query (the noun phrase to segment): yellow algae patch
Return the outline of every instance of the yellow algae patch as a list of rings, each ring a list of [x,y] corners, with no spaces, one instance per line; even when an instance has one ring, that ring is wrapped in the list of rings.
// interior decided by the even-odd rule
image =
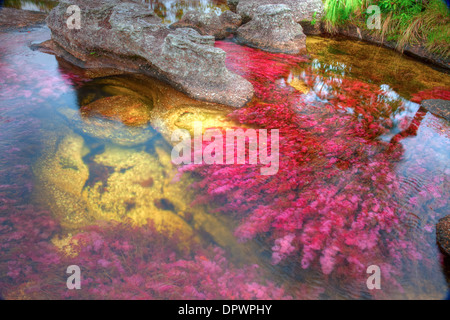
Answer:
[[[291,86],[300,92],[306,94],[309,92],[309,88],[305,82],[300,79],[296,77],[292,77],[292,79],[290,79],[287,81],[290,86]]]
[[[82,199],[81,195],[84,186],[89,177],[89,170],[82,158],[88,151],[81,136],[71,133],[59,140],[57,137],[48,137],[47,144],[42,156],[39,160],[33,167],[33,171],[35,175],[37,184],[37,193],[35,197],[37,201],[49,207],[53,213],[60,221],[63,227],[70,228],[75,228],[90,222],[86,204]]]
[[[189,105],[180,105],[182,106],[173,107],[169,109],[164,109],[156,108],[152,113],[151,122],[153,127],[162,134],[167,141],[171,144],[171,135],[176,130],[183,129],[188,131],[193,137],[194,133],[194,122],[201,122],[203,134],[208,128],[233,128],[241,125],[227,119],[225,116],[231,112],[230,108],[217,105],[204,106],[204,107]]]
[[[139,99],[131,96],[127,96],[117,95],[118,96],[106,97],[98,100],[82,107],[80,111],[82,117],[100,117],[111,120],[116,120],[128,126],[143,126],[149,123],[151,106]]]
[[[237,123],[230,121],[226,116],[236,109],[227,106],[195,100],[160,81],[140,75],[122,75],[107,78],[95,79],[84,86],[79,93],[79,100],[85,104],[90,103],[96,104],[102,98],[106,96],[111,100],[111,95],[125,97],[141,101],[147,105],[150,112],[150,122],[153,128],[157,130],[170,142],[171,133],[177,129],[185,129],[193,133],[193,122],[200,121],[204,130],[214,127],[223,128],[236,127]],[[110,108],[108,112],[113,116],[120,117],[120,112],[114,112],[114,108]],[[119,98],[113,97],[118,100],[126,98]],[[129,125],[125,120],[123,123]],[[144,112],[145,117],[148,114]]]
[[[70,233],[66,236],[56,236],[51,239],[52,244],[56,246],[62,253],[68,257],[74,257],[78,256],[79,252],[74,248],[77,246],[78,242],[77,240],[72,238],[72,234]]]
[[[86,226],[98,224],[102,221],[114,221],[141,226],[152,223],[158,231],[202,242],[206,244],[217,244],[228,250],[237,261],[255,261],[255,249],[251,243],[239,244],[233,234],[236,224],[228,217],[211,214],[206,207],[191,205],[195,197],[194,191],[188,187],[194,181],[187,174],[176,180],[178,171],[171,161],[171,136],[174,130],[185,129],[193,133],[193,123],[200,121],[203,129],[214,127],[225,128],[241,126],[225,118],[234,108],[194,100],[163,83],[146,77],[128,75],[93,80],[78,91],[78,100],[89,104],[79,111],[66,108],[59,111],[77,130],[105,142],[104,149],[99,149],[99,142],[93,143],[91,154],[85,147],[83,138],[71,132],[67,136],[55,140],[35,166],[35,173],[41,187],[36,194],[36,198],[45,199],[46,203],[63,227],[63,235],[74,233]],[[159,131],[167,141],[154,139],[147,149],[138,143],[153,137],[145,131],[153,132],[152,128],[133,127],[134,119],[128,120],[136,115],[138,122],[149,119],[152,126]],[[74,254],[67,246],[69,240],[65,238],[53,238],[54,243],[67,254]],[[186,240],[184,246],[192,242]]]
[[[389,86],[398,93],[406,98],[410,98],[411,94],[424,90],[436,87],[450,87],[450,76],[444,74],[417,60],[412,59],[393,50],[371,44],[366,42],[347,39],[332,39],[312,36],[307,38],[307,46],[308,52],[315,61],[312,65],[313,71],[334,73],[338,77],[352,77],[380,85],[384,84]]]
[[[137,225],[147,224],[149,219],[153,222],[157,230],[165,230],[170,232],[181,231],[186,235],[192,235],[192,230],[172,205],[169,200],[164,198],[164,182],[167,175],[157,158],[143,151],[137,152],[132,150],[111,146],[106,148],[105,152],[96,156],[93,161],[102,166],[113,168],[113,172],[103,180],[99,180],[84,190],[83,195],[87,202],[90,210],[97,220],[107,220],[124,221],[129,218]]]

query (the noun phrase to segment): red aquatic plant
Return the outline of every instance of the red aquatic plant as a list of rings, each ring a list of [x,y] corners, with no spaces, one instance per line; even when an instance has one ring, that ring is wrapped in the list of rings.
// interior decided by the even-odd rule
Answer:
[[[411,267],[424,259],[421,248],[411,238],[403,222],[410,213],[401,205],[404,194],[401,187],[401,179],[395,169],[402,159],[404,150],[398,141],[386,142],[378,137],[387,133],[393,124],[390,117],[403,108],[402,103],[391,99],[377,86],[352,79],[326,80],[327,93],[315,92],[320,99],[310,100],[286,85],[284,80],[291,67],[305,60],[301,57],[269,54],[255,49],[241,47],[229,42],[218,42],[217,46],[227,51],[227,67],[249,79],[255,87],[257,98],[247,107],[234,112],[230,116],[243,124],[269,129],[280,129],[280,170],[275,176],[261,176],[257,165],[213,166],[186,165],[181,172],[191,171],[203,177],[192,186],[204,192],[197,201],[215,203],[219,212],[234,215],[240,222],[235,234],[243,241],[259,237],[272,244],[272,263],[279,264],[286,260],[293,264],[298,263],[305,269],[320,268],[325,276],[349,282],[360,283],[363,291],[368,266],[378,264],[389,287],[401,290],[400,280]]]
[[[202,248],[197,245],[181,244],[174,235],[170,237],[156,231],[151,226],[133,227],[123,224],[107,224],[89,228],[84,232],[74,236],[67,248],[70,255],[63,257],[61,263],[49,273],[41,273],[40,281],[26,289],[26,295],[41,297],[43,292],[47,293],[46,298],[99,299],[290,299],[283,289],[270,282],[262,280],[261,273],[256,265],[238,268],[228,261],[223,250],[217,247]],[[81,290],[67,290],[66,285],[65,266],[76,265],[81,267],[82,279]]]
[[[413,94],[411,101],[416,103],[420,103],[424,100],[431,99],[435,99],[450,100],[450,88],[440,87],[430,89],[426,90]]]

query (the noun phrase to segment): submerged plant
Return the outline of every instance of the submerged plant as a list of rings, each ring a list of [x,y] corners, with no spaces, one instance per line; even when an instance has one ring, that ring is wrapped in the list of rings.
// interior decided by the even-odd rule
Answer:
[[[377,86],[350,79],[344,79],[335,84],[333,79],[326,80],[324,99],[330,96],[328,103],[305,101],[305,97],[282,81],[290,67],[302,61],[299,57],[269,54],[253,49],[240,47],[230,42],[218,42],[218,46],[227,52],[227,67],[248,79],[255,86],[257,99],[247,107],[236,111],[230,116],[243,124],[270,129],[280,129],[280,169],[278,174],[270,177],[259,175],[257,166],[250,165],[232,166],[185,166],[182,171],[193,171],[202,178],[192,186],[203,191],[197,201],[217,204],[217,211],[235,216],[241,222],[235,233],[242,241],[259,238],[272,245],[272,263],[278,264],[286,262],[300,264],[303,269],[320,268],[324,276],[352,283],[364,283],[365,269],[372,264],[379,265],[392,290],[401,290],[401,280],[406,271],[421,261],[426,264],[427,259],[422,253],[427,251],[427,243],[418,244],[410,238],[408,228],[402,223],[410,214],[401,203],[405,193],[395,167],[402,159],[404,150],[399,142],[385,142],[377,138],[389,131],[393,124],[390,118],[394,106]],[[445,186],[438,181],[434,189],[444,192]],[[446,200],[436,206],[442,210],[447,204]]]

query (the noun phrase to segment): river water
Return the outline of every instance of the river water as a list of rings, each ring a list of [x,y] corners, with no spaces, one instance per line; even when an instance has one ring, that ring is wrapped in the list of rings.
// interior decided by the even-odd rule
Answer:
[[[227,52],[227,66],[253,83],[257,95],[249,105],[229,115],[230,109],[192,100],[163,83],[137,75],[121,75],[93,79],[86,72],[48,54],[32,50],[33,45],[50,39],[50,31],[45,27],[0,33],[0,251],[0,292],[4,298],[175,298],[223,298],[414,299],[443,299],[448,288],[449,266],[435,243],[435,223],[449,212],[450,124],[420,107],[422,98],[449,98],[450,76],[388,49],[349,39],[309,37],[307,43],[309,56],[290,56],[271,54],[237,45],[231,37],[215,44]],[[238,126],[281,130],[280,169],[274,177],[260,177],[256,166],[187,166],[182,174],[170,160],[171,146],[168,133],[175,128],[189,128],[193,121],[202,121],[206,127]],[[151,3],[168,22],[178,19],[178,9],[211,7],[208,1],[156,1]],[[82,290],[72,291],[66,288],[66,267],[75,263],[82,269]],[[366,285],[368,266],[380,266],[382,290],[369,291]],[[52,3],[40,1],[5,1],[6,5],[48,12]]]

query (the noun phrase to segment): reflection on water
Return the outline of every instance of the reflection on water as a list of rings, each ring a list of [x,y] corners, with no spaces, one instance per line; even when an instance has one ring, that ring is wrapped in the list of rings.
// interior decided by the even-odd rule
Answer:
[[[252,81],[261,102],[237,114],[239,119],[267,126],[264,114],[270,113],[274,122],[287,128],[280,133],[287,140],[281,143],[281,154],[286,154],[284,170],[282,160],[279,172],[285,172],[289,179],[278,176],[273,179],[274,196],[257,197],[250,208],[236,209],[245,219],[239,228],[239,235],[245,239],[260,234],[260,228],[279,234],[268,240],[274,242],[272,258],[280,259],[278,251],[287,252],[289,267],[295,270],[284,275],[301,275],[306,263],[310,269],[308,258],[316,256],[323,273],[332,271],[336,284],[328,277],[328,285],[337,291],[330,296],[360,294],[348,276],[357,277],[365,271],[357,264],[367,265],[376,261],[397,275],[396,281],[411,294],[411,286],[416,286],[415,293],[432,292],[445,282],[439,273],[440,267],[437,260],[430,264],[439,254],[434,245],[434,220],[448,213],[448,165],[449,147],[447,122],[428,113],[410,100],[417,90],[425,90],[439,86],[448,99],[449,77],[431,69],[418,62],[406,59],[388,50],[352,41],[340,41],[312,37],[306,42],[313,61],[285,69],[296,60],[262,53],[227,42],[218,42],[218,46],[228,52],[228,66]],[[225,188],[231,188],[234,184],[246,186],[250,171],[223,169],[216,174],[224,177]],[[219,203],[221,210],[235,206],[235,200],[247,197],[260,188],[270,188],[267,183],[248,185],[249,190],[232,193]],[[420,82],[403,81],[401,73],[396,79],[379,81],[379,75],[392,74],[400,70],[407,70],[409,75]],[[398,230],[382,230],[387,227],[380,219],[390,212],[396,214],[386,220],[392,222],[398,217]],[[360,247],[355,253],[350,235],[359,233],[358,228],[364,228],[366,234],[357,236]],[[379,69],[371,74],[359,69],[359,65],[374,65]],[[278,85],[270,87],[264,82],[277,77]],[[206,168],[205,183],[215,183],[207,176],[212,172]],[[284,109],[285,104],[299,112],[291,114]],[[227,182],[234,174],[240,174],[232,183]],[[358,60],[368,56],[372,60],[363,62]],[[302,190],[298,197],[291,190]],[[374,222],[370,216],[375,214],[378,221]],[[405,257],[407,262],[398,259],[399,255]],[[404,247],[409,253],[400,253]],[[353,282],[359,287],[362,281]],[[414,271],[406,271],[409,265]],[[296,91],[288,90],[291,85]],[[393,245],[397,240],[401,245]],[[381,241],[380,232],[384,234]]]
[[[189,175],[179,176],[170,159],[170,135],[177,128],[192,130],[191,122],[201,120],[205,127],[230,127],[238,124],[226,118],[230,108],[193,100],[158,81],[134,75],[90,79],[80,70],[51,56],[29,50],[28,44],[48,39],[50,35],[45,28],[25,33],[0,33],[0,173],[0,198],[2,253],[0,260],[0,294],[10,298],[71,296],[54,283],[65,282],[52,267],[65,262],[64,253],[77,257],[96,286],[85,295],[98,298],[117,290],[115,297],[151,297],[134,290],[145,287],[154,297],[243,298],[279,298],[286,295],[296,298],[371,298],[364,288],[345,278],[324,277],[321,266],[313,265],[305,270],[295,259],[273,266],[271,259],[272,245],[268,231],[245,243],[239,243],[236,238],[243,225],[262,222],[230,219],[233,213],[249,205],[251,212],[259,195],[240,199],[232,211],[217,213],[214,209],[221,203],[191,204],[200,194],[188,186],[195,180]],[[281,185],[263,197],[261,201],[279,193],[281,205],[302,191],[305,199],[335,199],[332,186],[351,196],[351,201],[332,203],[338,224],[339,213],[347,212],[342,203],[360,212],[368,191],[361,188],[357,193],[352,187],[372,183],[372,179],[381,179],[371,190],[373,199],[408,213],[391,233],[375,224],[363,226],[356,234],[346,234],[346,238],[370,244],[374,235],[403,249],[386,247],[395,252],[408,252],[410,261],[422,260],[407,267],[411,274],[393,274],[405,291],[389,291],[388,298],[443,298],[447,285],[434,238],[434,223],[447,212],[450,142],[450,125],[442,119],[428,113],[410,100],[416,92],[439,87],[450,87],[450,77],[391,51],[358,42],[311,37],[307,40],[312,60],[301,59],[282,73],[283,62],[267,65],[266,56],[228,42],[220,43],[246,78],[258,81],[256,102],[263,105],[287,103],[289,108],[297,111],[302,122],[293,125],[302,129],[304,148],[296,156],[305,160],[298,165],[305,170],[304,189],[284,190]],[[164,1],[150,1],[150,6],[172,21],[180,8],[206,6],[209,1]],[[280,253],[291,250],[288,236],[277,243]],[[335,185],[322,189],[323,174],[330,174]],[[166,240],[150,235],[146,228],[149,221]],[[251,263],[261,266],[258,277],[242,265]],[[134,225],[131,231],[125,227],[104,226],[105,221]],[[271,101],[279,88],[291,95]],[[264,117],[270,122],[280,116],[268,110]],[[279,221],[280,229],[289,219],[289,210]],[[382,251],[376,261],[391,263]],[[363,125],[368,117],[374,118],[374,127]],[[310,220],[323,213],[319,205]],[[32,253],[25,250],[29,242],[33,241]],[[37,207],[51,210],[48,217]],[[392,217],[378,222],[389,223],[396,219]],[[361,131],[347,131],[346,124]],[[192,250],[186,256],[178,252],[186,249]],[[296,136],[287,138],[286,142],[298,141]],[[169,246],[177,236],[176,249]],[[310,236],[313,228],[305,230],[305,237]],[[353,179],[352,170],[356,168],[360,171]],[[271,84],[275,90],[265,96]],[[393,141],[401,145],[390,150]],[[341,271],[349,266],[337,263]],[[200,274],[202,279],[193,279],[191,275]],[[187,271],[189,276],[173,277]],[[287,288],[286,292],[277,291],[279,286]],[[358,224],[348,217],[348,224]],[[34,227],[27,229],[29,219]],[[15,223],[22,228],[14,231]]]
[[[193,10],[204,12],[209,12],[213,11],[219,14],[223,11],[227,10],[227,0],[185,0],[181,1],[177,0],[139,0],[149,5],[147,6],[154,11],[157,15],[163,19],[164,23],[170,24],[175,22],[181,19],[186,12]]]
[[[34,11],[49,12],[58,4],[58,1],[46,0],[3,0],[0,2],[0,6],[3,5],[7,7],[18,9]]]

